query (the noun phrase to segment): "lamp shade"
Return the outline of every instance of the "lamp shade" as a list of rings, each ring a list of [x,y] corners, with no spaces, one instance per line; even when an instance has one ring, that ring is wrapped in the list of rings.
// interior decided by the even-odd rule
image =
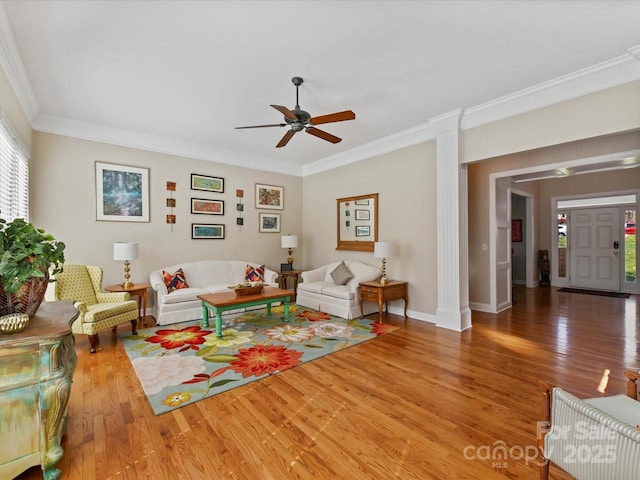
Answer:
[[[394,253],[394,248],[392,243],[386,242],[375,242],[374,247],[374,258],[389,258],[393,257]]]
[[[133,260],[138,258],[138,243],[128,242],[114,242],[113,259],[115,260],[122,261],[126,261]]]
[[[295,235],[286,235],[281,237],[281,248],[297,248],[298,244],[298,237]]]

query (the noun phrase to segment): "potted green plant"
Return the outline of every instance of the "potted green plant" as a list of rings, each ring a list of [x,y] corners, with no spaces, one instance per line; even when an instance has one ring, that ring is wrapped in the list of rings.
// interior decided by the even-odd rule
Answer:
[[[25,313],[32,317],[42,302],[51,275],[61,272],[63,267],[65,244],[57,240],[51,235],[27,222],[23,219],[18,218],[10,222],[0,218],[0,316],[18,313]]]

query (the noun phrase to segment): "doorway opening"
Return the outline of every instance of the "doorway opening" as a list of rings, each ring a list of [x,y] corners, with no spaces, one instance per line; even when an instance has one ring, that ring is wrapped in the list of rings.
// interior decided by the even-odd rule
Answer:
[[[570,198],[554,198],[551,203],[554,211],[551,217],[555,224],[551,230],[553,235],[552,264],[552,285],[562,287],[577,287],[634,293],[638,292],[637,271],[638,262],[636,224],[638,205],[640,195],[635,192],[622,192],[606,195]]]

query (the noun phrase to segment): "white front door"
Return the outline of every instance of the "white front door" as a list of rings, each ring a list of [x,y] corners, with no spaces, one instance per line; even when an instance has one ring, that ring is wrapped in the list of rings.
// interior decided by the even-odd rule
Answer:
[[[574,287],[616,291],[620,290],[620,237],[619,208],[595,208],[589,209],[572,210],[570,214],[570,255],[571,267],[570,284]]]

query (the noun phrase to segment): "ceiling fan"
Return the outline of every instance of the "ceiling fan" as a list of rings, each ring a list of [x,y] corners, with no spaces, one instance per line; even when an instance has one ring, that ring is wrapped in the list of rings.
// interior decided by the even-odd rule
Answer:
[[[335,144],[340,142],[342,139],[315,127],[316,125],[355,119],[355,113],[350,110],[324,115],[316,117],[312,117],[307,111],[300,109],[298,98],[298,88],[303,82],[302,77],[293,77],[291,81],[296,86],[296,104],[294,109],[290,110],[286,107],[278,105],[270,105],[284,115],[284,123],[251,126],[235,127],[237,129],[242,129],[272,127],[283,127],[288,125],[292,126],[285,134],[276,146],[276,148],[284,147],[296,133],[304,130],[308,133],[322,139]]]

